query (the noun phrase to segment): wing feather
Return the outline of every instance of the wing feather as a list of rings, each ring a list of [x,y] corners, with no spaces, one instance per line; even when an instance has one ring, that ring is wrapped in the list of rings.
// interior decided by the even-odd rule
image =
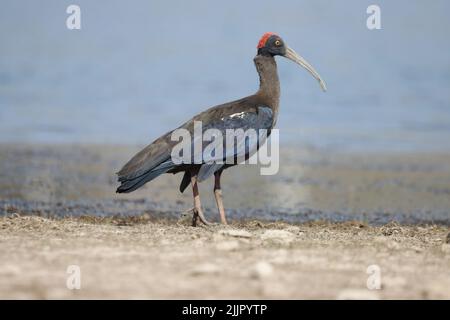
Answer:
[[[179,166],[186,166],[186,164],[176,165],[171,159],[171,153],[172,149],[179,141],[171,141],[172,130],[156,140],[139,152],[129,161],[128,161],[118,173],[118,180],[121,184],[116,192],[129,192],[133,191],[162,174],[168,172],[175,172]],[[205,111],[179,127],[186,129],[191,133],[191,138],[194,139],[193,134],[194,121],[202,121],[202,125],[203,132],[211,128],[220,130],[222,134],[222,143],[225,148],[226,129],[242,129],[245,131],[249,129],[254,129],[257,131],[264,129],[269,130],[268,135],[274,123],[274,115],[270,107],[263,105],[250,109],[245,104],[246,100],[242,99],[234,102],[233,107],[229,104],[218,106]],[[239,141],[233,150],[225,150],[222,158],[212,157],[203,159],[203,151],[207,143],[202,143],[202,155],[193,154],[192,160],[200,155],[203,160],[203,164],[200,170],[201,181],[205,179],[223,167],[216,162],[225,162],[228,157],[241,157],[249,153],[254,153],[263,142],[258,135],[257,141],[249,141],[247,140]],[[193,147],[193,139],[190,146]],[[185,188],[185,182],[181,187]]]

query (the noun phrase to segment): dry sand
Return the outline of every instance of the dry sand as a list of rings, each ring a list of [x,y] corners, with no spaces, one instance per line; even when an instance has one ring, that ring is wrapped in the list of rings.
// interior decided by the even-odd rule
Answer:
[[[403,226],[396,223],[375,227],[355,222],[336,223],[314,222],[299,224],[273,223],[253,221],[236,222],[230,226],[190,227],[187,220],[160,220],[148,215],[124,218],[98,218],[90,216],[76,218],[50,219],[33,216],[10,215],[0,218],[0,298],[177,298],[207,298],[258,299],[277,298],[296,299],[313,298],[354,299],[427,298],[450,299],[450,245],[446,239],[448,228],[443,226]],[[81,290],[69,290],[66,286],[68,265],[78,265],[81,271]],[[367,287],[369,265],[378,265],[381,272],[381,290],[370,290]]]

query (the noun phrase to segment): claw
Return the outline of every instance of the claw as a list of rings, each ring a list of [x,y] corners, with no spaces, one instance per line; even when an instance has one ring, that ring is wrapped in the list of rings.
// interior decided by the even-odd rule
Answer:
[[[197,226],[197,224],[198,220],[204,224],[205,225],[212,225],[212,223],[207,220],[206,219],[202,211],[194,207],[191,208],[186,210],[182,212],[182,216],[187,216],[188,214],[192,214],[192,226]]]
[[[192,225],[195,226],[197,225],[197,220],[199,220],[205,225],[211,225],[211,223],[207,221],[205,217],[201,208],[201,204],[199,192],[198,188],[197,173],[197,172],[192,171],[191,174],[191,184],[193,189],[194,205]]]
[[[202,211],[203,210],[194,209],[194,215],[196,214],[200,221],[205,225],[211,225],[213,224],[208,221],[207,221]]]

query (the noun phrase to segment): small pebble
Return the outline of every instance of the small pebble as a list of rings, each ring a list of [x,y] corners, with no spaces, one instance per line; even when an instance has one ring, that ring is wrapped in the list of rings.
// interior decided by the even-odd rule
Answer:
[[[206,275],[211,274],[218,274],[220,271],[219,267],[216,265],[210,263],[206,263],[197,266],[192,270],[190,274],[194,276]]]
[[[273,268],[271,264],[267,262],[262,261],[255,264],[255,265],[251,273],[252,278],[259,279],[265,278],[268,277],[273,274]]]
[[[231,241],[222,241],[218,243],[217,242],[216,249],[224,251],[228,251],[237,250],[240,246],[239,242],[235,240]]]
[[[273,240],[285,243],[294,240],[295,236],[293,233],[283,230],[266,230],[260,237],[264,240]]]
[[[249,232],[245,230],[233,229],[229,229],[231,230],[221,230],[220,233],[222,235],[234,237],[241,238],[251,238],[252,236],[253,235]]]

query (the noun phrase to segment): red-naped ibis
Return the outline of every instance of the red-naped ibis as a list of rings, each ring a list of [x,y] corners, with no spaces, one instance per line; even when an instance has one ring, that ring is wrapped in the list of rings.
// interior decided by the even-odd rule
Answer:
[[[214,128],[222,131],[225,140],[225,129],[246,129],[251,128],[256,130],[265,129],[269,135],[276,122],[279,108],[280,87],[275,56],[282,56],[291,60],[308,70],[319,82],[323,90],[326,91],[326,85],[320,76],[308,62],[300,56],[292,49],[285,45],[284,41],[278,35],[268,32],[263,35],[257,46],[257,54],[254,61],[260,80],[259,90],[254,94],[238,100],[215,106],[195,116],[177,129],[185,129],[192,133],[194,132],[194,121],[201,121],[204,131],[208,128]],[[190,183],[192,185],[194,202],[192,225],[196,225],[198,220],[205,224],[210,224],[205,218],[202,210],[199,192],[198,183],[213,175],[215,179],[214,188],[214,193],[220,217],[222,223],[227,224],[224,208],[220,181],[223,170],[233,165],[222,163],[187,163],[175,164],[171,156],[172,148],[179,142],[171,140],[172,130],[153,142],[138,153],[117,173],[118,180],[121,184],[117,189],[116,193],[128,193],[135,190],[164,173],[172,173],[185,172],[180,185],[180,191],[183,192]],[[235,155],[243,150],[234,149]],[[253,150],[259,149],[259,143]]]

